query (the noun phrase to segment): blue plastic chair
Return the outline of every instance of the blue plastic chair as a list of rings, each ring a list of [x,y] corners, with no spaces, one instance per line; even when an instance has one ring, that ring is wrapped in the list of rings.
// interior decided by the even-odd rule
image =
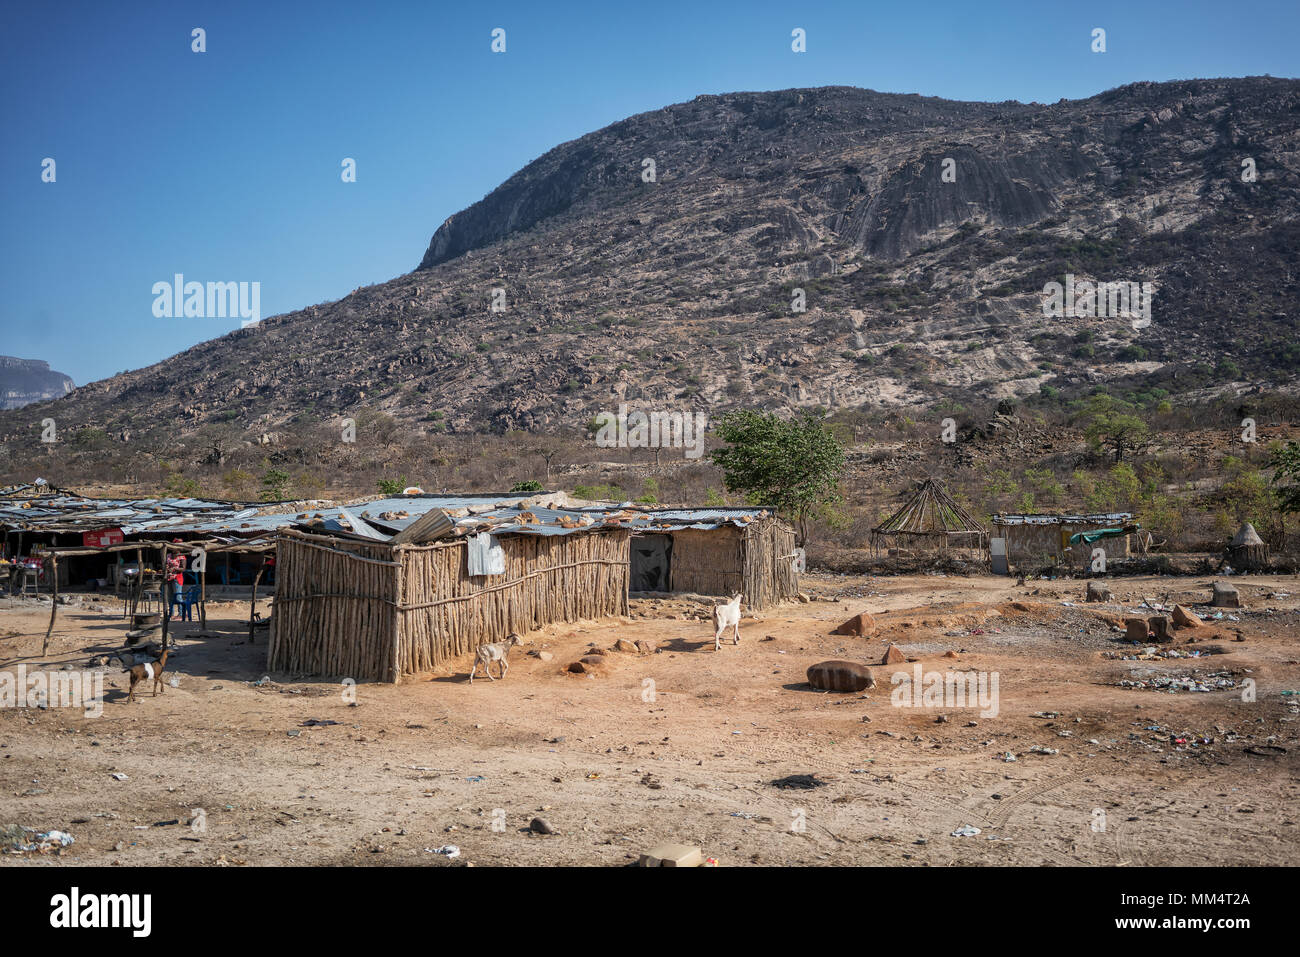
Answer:
[[[173,616],[185,621],[193,621],[193,606],[199,603],[200,586],[194,585],[186,589],[177,596],[174,592],[171,601],[171,608]],[[179,605],[182,613],[177,617],[173,611]]]

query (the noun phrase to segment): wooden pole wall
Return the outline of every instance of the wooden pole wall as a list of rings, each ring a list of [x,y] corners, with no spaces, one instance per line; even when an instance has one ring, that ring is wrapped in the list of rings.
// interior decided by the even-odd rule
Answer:
[[[505,575],[470,577],[467,568],[467,547],[463,539],[426,545],[391,545],[339,539],[288,530],[279,539],[275,623],[267,664],[272,669],[394,682],[403,676],[431,670],[447,660],[513,632],[524,632],[551,622],[600,618],[627,613],[630,535],[625,529],[615,529],[556,536],[514,534],[499,538],[507,562]]]

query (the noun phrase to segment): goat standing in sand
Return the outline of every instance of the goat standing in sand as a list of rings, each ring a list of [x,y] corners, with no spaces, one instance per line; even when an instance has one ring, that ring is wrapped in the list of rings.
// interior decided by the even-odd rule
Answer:
[[[743,596],[738,592],[726,603],[713,606],[712,614],[715,631],[715,651],[720,650],[721,637],[728,627],[733,628],[733,644],[739,644],[740,603]]]
[[[129,669],[130,685],[127,700],[133,702],[136,685],[142,681],[153,680],[154,684],[153,694],[156,698],[162,686],[162,674],[171,651],[169,648],[163,651],[158,660],[134,665]]]
[[[468,680],[471,685],[477,668],[482,665],[489,679],[495,681],[490,671],[490,664],[494,661],[499,663],[500,676],[503,680],[508,670],[507,654],[510,647],[519,643],[521,639],[517,634],[511,633],[504,641],[480,646],[475,653],[475,661]]]

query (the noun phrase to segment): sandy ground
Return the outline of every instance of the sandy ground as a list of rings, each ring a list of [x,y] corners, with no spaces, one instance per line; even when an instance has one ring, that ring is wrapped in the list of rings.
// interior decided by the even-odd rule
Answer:
[[[557,625],[527,634],[504,681],[466,683],[469,660],[400,685],[363,684],[350,691],[337,681],[266,673],[264,640],[250,645],[237,623],[247,606],[211,605],[209,638],[182,624],[166,693],[127,704],[125,674],[108,667],[101,717],[72,708],[0,707],[0,824],[65,830],[76,840],[59,854],[0,854],[0,865],[448,864],[434,849],[454,843],[460,864],[626,865],[661,841],[695,843],[723,865],[976,864],[1214,865],[1288,864],[1300,859],[1300,705],[1300,636],[1300,582],[1294,577],[1235,577],[1247,607],[1203,628],[1178,631],[1178,651],[1222,650],[1204,658],[1133,661],[1116,657],[1137,652],[1112,625],[1143,600],[1184,602],[1205,613],[1210,578],[1112,578],[1115,604],[1083,606],[1083,582],[923,576],[870,578],[808,575],[803,583],[813,602],[786,605],[742,622],[742,642],[716,651],[701,606],[686,600],[634,602],[632,620]],[[49,656],[39,656],[50,607],[28,599],[0,599],[0,669],[81,667],[122,642],[121,604],[83,596],[61,611]],[[876,687],[859,695],[812,691],[806,667],[831,657],[877,664],[890,640],[928,671],[998,673],[998,714],[975,707],[895,707],[889,676],[914,664],[875,667]],[[1204,692],[1122,687],[1123,679],[1209,673],[1255,682],[1255,701],[1238,688]],[[611,652],[597,676],[562,671],[592,644],[609,649],[618,638],[654,640],[661,650],[649,656]],[[863,609],[877,616],[878,634],[867,638],[830,635],[831,628]],[[810,773],[821,786],[803,790],[772,785],[776,779]],[[530,833],[533,817],[545,817],[556,834]],[[964,824],[981,829],[977,836],[952,836]]]

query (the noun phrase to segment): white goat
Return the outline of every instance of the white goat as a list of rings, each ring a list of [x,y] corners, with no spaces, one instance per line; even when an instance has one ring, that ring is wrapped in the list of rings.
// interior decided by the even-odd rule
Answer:
[[[507,653],[510,647],[519,643],[521,639],[517,634],[512,633],[504,641],[480,646],[475,653],[475,661],[468,680],[471,685],[477,668],[482,665],[489,679],[495,681],[490,671],[490,664],[496,661],[499,665],[500,676],[503,680],[508,670]]]
[[[737,593],[726,603],[713,606],[712,614],[715,631],[715,651],[720,650],[721,637],[728,627],[733,628],[733,644],[739,644],[740,603],[742,599],[742,594]]]

